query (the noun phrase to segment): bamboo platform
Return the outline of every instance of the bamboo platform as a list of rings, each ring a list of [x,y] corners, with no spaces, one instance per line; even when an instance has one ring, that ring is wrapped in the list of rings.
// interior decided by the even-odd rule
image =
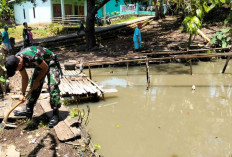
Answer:
[[[71,96],[82,96],[84,97],[92,95],[99,96],[103,96],[104,94],[104,90],[91,80],[84,74],[83,73],[79,74],[81,72],[78,70],[63,70],[63,72],[64,76],[61,78],[61,82],[59,86],[60,90],[60,93],[62,97]]]

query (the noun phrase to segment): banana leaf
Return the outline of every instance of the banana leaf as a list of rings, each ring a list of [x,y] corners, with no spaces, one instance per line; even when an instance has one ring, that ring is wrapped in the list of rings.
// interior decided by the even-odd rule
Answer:
[[[214,3],[209,6],[205,3],[204,2],[203,7],[206,13],[208,13],[210,11],[216,6],[215,3]]]

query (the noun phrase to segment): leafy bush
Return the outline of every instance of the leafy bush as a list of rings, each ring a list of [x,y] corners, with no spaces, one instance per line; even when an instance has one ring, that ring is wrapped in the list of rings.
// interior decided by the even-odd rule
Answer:
[[[62,30],[63,32],[64,26],[58,23],[52,23],[49,25],[49,29],[52,35],[57,35],[61,34]]]
[[[231,39],[228,35],[229,31],[230,33],[230,28],[226,28],[228,29],[221,29],[218,33],[217,31],[215,36],[212,36],[211,41],[210,40],[211,44],[214,44],[219,47],[225,48],[229,46],[231,42]]]

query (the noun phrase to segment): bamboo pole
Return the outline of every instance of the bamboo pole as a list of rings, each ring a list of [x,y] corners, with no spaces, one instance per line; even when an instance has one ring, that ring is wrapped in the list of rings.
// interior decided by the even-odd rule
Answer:
[[[200,34],[200,36],[201,36],[206,40],[209,42],[210,42],[210,40],[201,30],[197,29],[198,34]]]
[[[147,84],[147,91],[149,88],[150,83],[149,70],[149,65],[148,56],[146,59],[146,70]]]
[[[229,57],[228,55],[227,60],[222,71],[222,73],[224,73],[226,69],[230,59],[230,55]]]
[[[150,57],[149,61],[153,61],[168,60],[175,58],[176,59],[185,59],[202,58],[210,58],[215,57],[228,56],[232,56],[232,53],[215,53],[213,54],[199,54],[183,55],[175,55],[167,57],[151,58]],[[135,62],[137,61],[146,62],[146,59],[131,59],[127,60],[123,60],[107,62],[103,62],[87,63],[88,65],[92,66],[108,64],[116,64],[120,63]]]
[[[88,67],[89,71],[89,77],[92,81],[91,70],[91,65],[89,63]]]
[[[127,77],[128,75],[128,71],[129,63],[127,61]]]
[[[191,58],[189,62],[190,64],[190,75],[192,75],[192,62]]]

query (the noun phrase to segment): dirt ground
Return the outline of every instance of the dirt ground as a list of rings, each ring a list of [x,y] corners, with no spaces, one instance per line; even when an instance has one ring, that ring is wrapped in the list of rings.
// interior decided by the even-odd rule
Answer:
[[[36,156],[41,157],[55,157],[53,156],[72,157],[81,156],[81,153],[83,153],[87,156],[91,156],[88,150],[83,150],[79,147],[77,147],[60,142],[57,138],[54,129],[49,129],[45,126],[48,122],[48,118],[42,114],[41,108],[37,106],[36,109],[37,115],[33,121],[23,120],[18,120],[16,123],[20,126],[16,129],[12,129],[5,131],[0,138],[0,143],[3,145],[8,145],[12,144],[16,146],[16,150],[21,153],[21,156],[28,156],[32,157]],[[145,49],[151,49],[155,51],[166,50],[185,50],[188,39],[188,34],[184,32],[181,27],[181,21],[176,18],[177,17],[167,16],[166,18],[157,21],[153,21],[148,25],[142,28],[142,40],[144,41]],[[71,47],[64,47],[60,50],[55,52],[58,56],[62,62],[69,60],[83,61],[84,62],[88,61],[101,60],[107,58],[112,58],[125,55],[129,53],[133,50],[133,34],[126,36],[122,35],[118,35],[117,39],[110,39],[101,41],[101,46],[102,48],[92,52],[85,52],[85,46]],[[206,26],[208,27],[201,30],[210,38],[214,33],[222,28],[220,24],[216,26]],[[195,39],[193,45],[200,44],[204,45],[204,40],[198,35]]]
[[[181,26],[181,19],[177,18],[173,16],[167,16],[166,18],[150,22],[150,23],[141,29],[142,36],[142,40],[144,43],[144,49],[146,50],[150,49],[154,51],[154,52],[166,50],[186,50],[187,43],[189,35],[185,32]],[[100,44],[102,48],[91,52],[85,52],[85,45],[81,45],[76,47],[68,47],[62,46],[54,52],[58,54],[60,60],[65,61],[69,60],[69,59],[86,62],[87,61],[91,61],[102,60],[108,58],[112,58],[125,55],[133,51],[133,34],[125,36],[118,34],[117,38],[105,40],[102,40]],[[222,28],[223,28],[222,24],[218,23],[214,26],[210,25],[207,25],[207,28],[204,27],[201,29],[209,38]],[[194,40],[192,44],[196,46],[198,44],[205,45],[206,42],[204,40],[201,36],[197,35]]]

